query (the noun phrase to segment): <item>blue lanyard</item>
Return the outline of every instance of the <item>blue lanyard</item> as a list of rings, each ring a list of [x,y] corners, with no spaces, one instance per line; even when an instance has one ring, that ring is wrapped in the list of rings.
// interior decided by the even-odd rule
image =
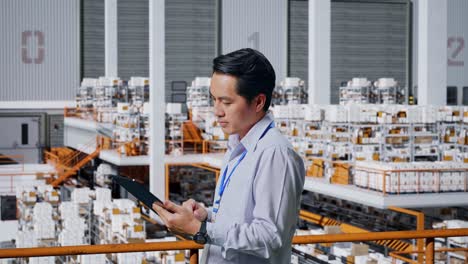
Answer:
[[[226,178],[228,168],[227,164],[224,170],[223,175],[221,179],[221,183],[218,194],[219,194],[219,198],[215,201],[215,204],[219,205],[222,197],[224,193],[226,187],[230,181],[230,179],[236,169],[241,162],[245,157],[247,153],[247,150],[244,150],[237,162],[235,164],[227,179]],[[262,134],[258,140],[262,139],[269,130],[274,127],[274,122],[272,121]],[[218,209],[219,208],[213,207],[213,212],[217,213]]]

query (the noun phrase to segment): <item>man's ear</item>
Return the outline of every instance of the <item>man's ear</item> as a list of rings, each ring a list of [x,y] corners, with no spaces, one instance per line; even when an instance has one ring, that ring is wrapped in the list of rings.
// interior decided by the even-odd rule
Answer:
[[[266,102],[266,95],[262,93],[258,95],[257,95],[255,100],[256,112],[264,111],[263,110],[264,106]]]

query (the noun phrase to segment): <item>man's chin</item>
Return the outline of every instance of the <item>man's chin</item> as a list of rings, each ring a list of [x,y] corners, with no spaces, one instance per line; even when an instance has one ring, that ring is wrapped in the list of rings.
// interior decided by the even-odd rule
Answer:
[[[234,132],[226,127],[222,128],[224,127],[220,128],[222,129],[223,133],[228,135],[232,135]]]

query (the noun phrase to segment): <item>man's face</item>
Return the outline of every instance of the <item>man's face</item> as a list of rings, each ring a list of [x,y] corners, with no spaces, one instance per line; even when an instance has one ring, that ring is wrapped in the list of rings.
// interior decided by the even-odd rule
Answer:
[[[237,78],[230,75],[218,73],[214,73],[211,79],[210,93],[214,104],[214,113],[224,133],[231,135],[234,134],[239,134],[240,138],[243,138],[257,120],[257,115],[259,107],[258,107],[255,98],[251,104],[249,104],[246,99],[238,94],[236,90]]]

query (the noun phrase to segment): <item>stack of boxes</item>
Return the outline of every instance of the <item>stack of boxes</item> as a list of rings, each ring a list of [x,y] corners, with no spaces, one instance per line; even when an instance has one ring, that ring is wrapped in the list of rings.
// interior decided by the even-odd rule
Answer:
[[[38,194],[44,199],[42,200],[49,202],[50,204],[57,205],[59,202],[60,197],[59,196],[59,192],[56,190],[50,185],[39,185],[37,187],[36,186]]]
[[[378,113],[378,121],[382,126],[382,151],[381,160],[388,162],[407,162],[411,161],[411,142],[410,115],[411,113],[406,106],[396,106],[389,106],[384,109],[381,109]]]
[[[224,152],[227,148],[227,143],[228,135],[223,132],[221,127],[217,121],[217,119],[213,112],[213,107],[208,107],[202,106],[200,107],[194,107],[190,109],[192,121],[201,131],[201,135],[203,139],[208,142],[206,151],[211,152]]]
[[[459,140],[458,138],[460,135],[462,130],[463,124],[462,122],[463,118],[460,108],[456,107],[441,107],[438,109],[437,120],[439,123],[440,143],[441,160],[448,161],[455,161],[459,159],[461,155],[462,151],[462,147],[458,144]]]
[[[354,181],[356,186],[390,194],[408,193],[441,192],[466,191],[467,176],[465,172],[468,168],[468,164],[453,162],[421,162],[399,163],[371,162],[356,162]]]
[[[339,90],[340,105],[367,104],[376,103],[377,96],[375,90],[370,81],[367,80],[367,78],[354,78],[347,82],[345,86],[340,86]]]
[[[94,91],[94,87],[96,87],[98,83],[98,79],[88,78],[84,78],[81,83],[81,85],[78,89],[76,97],[77,114],[78,113],[80,118],[88,120],[94,120],[93,105]]]
[[[57,206],[59,202],[59,193],[50,186],[42,185],[36,186],[18,186],[16,189],[16,193],[18,204],[18,211],[19,217],[16,247],[51,246],[56,245],[56,228],[58,219],[57,212]]]
[[[85,187],[81,188],[75,188],[71,193],[71,201],[72,201],[79,204],[87,204],[90,202],[91,198],[91,195],[94,193],[88,187]]]
[[[348,184],[350,177],[349,162],[351,162],[352,152],[351,132],[347,108],[339,105],[334,105],[332,106],[327,106],[325,113],[325,123],[324,128],[327,133],[327,138],[326,167],[326,172],[325,174],[331,183]]]
[[[84,218],[80,217],[79,211],[80,207],[77,203],[71,201],[69,202],[62,202],[59,207],[60,216],[62,225],[62,229],[58,237],[59,244],[63,246],[74,245],[80,245],[89,243],[89,241],[85,241],[85,231],[89,228]]]
[[[104,123],[113,124],[113,135],[112,139],[105,139],[102,144],[105,149],[117,148],[120,153],[128,156],[143,155],[148,154],[149,123],[148,118],[149,109],[148,105],[149,97],[149,79],[142,77],[132,77],[128,83],[117,78],[111,77],[101,77],[98,79],[84,79],[81,86],[78,91],[76,99],[79,116],[84,119],[96,120],[97,122]],[[114,147],[112,140],[118,143]],[[79,109],[84,108],[87,112]]]
[[[127,199],[111,199],[111,190],[107,188],[96,188],[94,192],[88,188],[75,188],[71,193],[71,201],[64,202],[62,201],[52,205],[50,202],[36,202],[48,196],[55,197],[51,193],[55,190],[47,186],[16,188],[21,215],[25,219],[19,226],[16,239],[16,247],[54,246],[58,245],[65,246],[91,244],[91,237],[94,237],[94,244],[135,243],[142,243],[146,241],[145,224],[141,217],[140,208],[136,206],[134,201]],[[115,263],[142,263],[149,260],[159,263],[186,263],[185,251],[172,251],[170,252],[151,252],[123,253],[107,255],[84,255],[76,257],[63,257],[29,258],[30,263],[56,263],[56,261],[64,263],[103,263],[111,261]],[[204,185],[201,173],[198,177],[194,177],[193,185]],[[214,175],[211,175],[212,181],[210,188],[214,188]],[[212,196],[206,199],[212,200]]]
[[[101,163],[97,168],[97,169],[94,174],[95,179],[95,183],[100,186],[104,187],[108,185],[112,182],[110,178],[110,175],[112,175],[116,174],[115,168],[114,170],[111,165],[106,163]]]
[[[140,120],[139,113],[128,103],[117,103],[117,115],[115,120],[115,124],[113,132],[113,136],[117,148],[119,153],[128,156],[135,156],[140,155],[140,123],[139,125]]]
[[[375,90],[377,95],[378,95],[376,103],[381,104],[405,104],[405,93],[403,88],[399,87],[398,83],[395,79],[391,78],[379,78],[374,84]]]
[[[33,221],[34,231],[37,239],[41,240],[42,239],[53,239],[56,237],[55,232],[55,222],[53,218],[53,209],[51,204],[47,202],[40,202],[35,204],[33,211]]]
[[[37,193],[34,187],[26,186],[16,186],[16,196],[18,203],[18,230],[16,238],[16,247],[20,248],[23,247],[36,247],[38,244],[38,240],[34,231],[33,218],[33,212],[37,199]]]
[[[140,134],[140,151],[141,155],[149,155],[149,148],[150,128],[149,116],[150,110],[150,106],[148,102],[143,103],[143,111],[140,115],[140,120],[139,124],[140,124],[139,130]]]
[[[391,78],[380,78],[372,84],[367,78],[353,78],[339,88],[340,105],[370,104],[383,104],[387,105],[394,104],[405,104],[405,93],[403,88],[398,86],[398,82]]]
[[[325,168],[324,167],[324,155],[326,152],[327,133],[323,129],[322,125],[324,116],[324,111],[319,107],[310,107],[306,105],[292,104],[294,105],[278,105],[272,108],[273,115],[275,116],[275,127],[279,129],[288,139],[292,144],[294,148],[303,158],[307,173],[308,176],[323,177]]]
[[[426,160],[431,161],[437,161],[440,159],[438,150],[439,146],[439,135],[436,123],[412,123],[412,130],[413,142],[412,146],[413,150],[412,153],[414,161],[422,161]]]
[[[184,123],[187,119],[185,114],[182,113],[182,104],[178,103],[168,103],[166,106],[166,154],[169,154],[178,156],[183,154],[184,127]]]
[[[290,140],[298,152],[304,159],[308,176],[320,177],[323,165],[325,176],[334,182],[353,182],[351,173],[346,177],[345,170],[352,171],[351,166],[358,161],[382,161],[390,163],[436,161],[441,160],[463,162],[468,159],[464,146],[466,134],[463,123],[461,123],[463,114],[459,107],[412,106],[400,105],[360,105],[312,107],[301,105],[301,111],[305,112],[303,120],[295,111],[290,111],[300,106],[273,106],[273,112],[277,121],[277,126]],[[321,153],[324,157],[323,162],[319,160],[314,163],[314,159],[318,159]],[[310,115],[315,115],[314,122],[306,119]],[[350,167],[332,163],[348,163]],[[311,140],[318,139],[318,143]]]
[[[192,81],[192,85],[187,87],[187,107],[190,109],[198,107],[207,107],[211,106],[210,97],[210,90],[209,92],[211,78],[207,77],[197,77]]]
[[[273,104],[282,105],[302,104],[306,104],[308,100],[308,93],[305,88],[305,82],[299,78],[295,77],[286,77],[285,80],[280,83],[280,87],[278,87],[275,91],[274,97]]]
[[[378,107],[355,105],[351,105],[349,108],[349,117],[351,124],[351,128],[353,148],[353,153],[352,158],[354,161],[371,160],[380,160],[380,151],[382,136],[381,126],[377,124],[377,119],[379,111]]]
[[[115,112],[114,110],[118,102],[124,102],[127,97],[126,92],[120,93],[121,91],[125,91],[121,88],[124,86],[124,82],[118,78],[110,77],[100,77],[97,84],[94,89],[94,99],[93,104],[96,114],[96,121],[104,123],[113,123],[115,116]]]
[[[128,243],[129,241],[136,242],[144,242],[145,237],[146,235],[141,217],[140,208],[136,206],[134,201],[127,199],[116,199],[112,200],[110,189],[104,188],[96,188],[95,193],[96,198],[93,202],[93,213],[100,228],[97,232],[100,239],[98,244],[106,244],[114,242]]]
[[[306,145],[303,151],[305,159],[309,161],[309,157],[323,157],[325,150],[325,140],[326,138],[324,133],[322,130],[322,123],[319,121],[311,119],[306,119],[302,124],[301,136],[302,136]]]
[[[144,224],[141,218],[140,208],[136,207],[135,203],[131,200],[127,199],[113,199],[112,220],[112,231],[115,233],[119,233],[123,237],[125,242],[144,242],[146,235]]]
[[[331,177],[330,178],[330,183],[335,184],[345,184],[343,185],[350,184],[351,181],[352,182],[350,166],[351,166],[349,163],[345,162],[334,162],[332,163],[333,169],[333,173]]]
[[[34,205],[36,203],[37,199],[37,192],[35,187],[33,186],[17,186],[16,189],[16,199],[24,204],[30,205]]]
[[[94,211],[96,231],[96,244],[103,244],[126,243],[141,243],[145,242],[146,234],[144,223],[141,218],[140,208],[136,207],[135,202],[128,199],[111,199],[110,189],[98,188],[96,190],[96,199],[94,202]],[[144,257],[144,253],[138,252],[136,253],[126,254],[112,254],[111,259],[118,263],[141,263],[141,261]]]
[[[128,95],[129,99],[128,101],[130,104],[135,110],[135,112],[143,113],[144,111],[143,107],[145,103],[149,102],[149,79],[144,77],[131,77],[131,78],[128,83]]]

